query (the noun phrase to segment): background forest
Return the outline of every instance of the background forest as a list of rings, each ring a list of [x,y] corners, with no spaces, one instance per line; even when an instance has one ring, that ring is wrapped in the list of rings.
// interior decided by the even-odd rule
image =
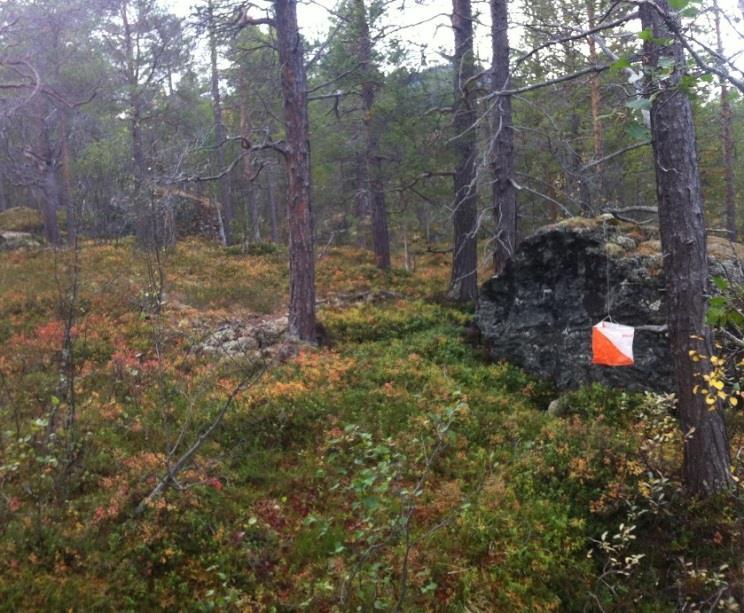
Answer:
[[[192,17],[180,19],[155,2],[4,2],[3,103],[6,113],[13,108],[12,121],[4,122],[0,190],[0,210],[22,206],[57,211],[83,234],[106,239],[135,232],[138,195],[144,181],[168,214],[187,218],[208,200],[221,204],[224,228],[208,229],[232,243],[285,240],[286,228],[282,205],[285,177],[279,154],[268,145],[282,139],[283,126],[278,64],[271,32],[260,26],[236,27],[237,2],[215,2],[195,7]],[[399,253],[406,241],[439,242],[450,240],[453,203],[452,175],[456,158],[453,142],[453,64],[437,52],[437,41],[414,40],[425,30],[395,27],[396,4],[376,2],[368,7],[348,2],[328,11],[328,37],[306,43],[315,218],[319,243],[370,244],[365,198],[366,129],[374,131],[393,246]],[[512,88],[522,89],[596,66],[608,68],[544,88],[515,94],[512,99],[521,234],[564,215],[655,205],[655,187],[648,136],[628,71],[640,50],[639,28],[633,24],[606,30],[596,44],[578,35],[612,6],[579,1],[515,4],[511,28]],[[723,148],[721,144],[721,90],[712,74],[689,84],[694,104],[709,227],[726,228]],[[488,6],[474,4],[477,48],[474,69],[478,124],[472,129],[480,151],[475,160],[479,191],[486,195],[488,184],[489,92]],[[741,28],[740,17],[732,12],[717,20],[711,7],[696,6],[700,13],[688,27],[714,47],[718,23],[732,52],[742,43],[732,28]],[[45,94],[24,105],[23,81],[34,83],[34,69]],[[733,118],[740,118],[741,94],[730,85],[725,96]],[[162,232],[188,234],[196,229],[184,221]],[[742,121],[734,120],[730,140],[741,142]],[[483,214],[483,236],[493,235],[491,215]],[[431,6],[434,23],[452,8]],[[241,158],[242,138],[257,148]],[[364,85],[373,90],[372,108],[363,98]],[[360,52],[361,31],[365,31],[370,48]],[[54,227],[47,228],[47,239],[60,241]],[[487,241],[482,245],[483,259],[494,250]],[[56,185],[50,194],[49,175],[55,173]],[[214,212],[203,220],[217,225]],[[741,192],[741,172],[733,187]],[[205,180],[229,170],[220,180]],[[33,66],[18,63],[33,57]]]
[[[232,0],[5,0],[0,12],[0,610],[230,610],[283,611],[740,610],[744,603],[744,516],[739,481],[744,465],[740,387],[744,322],[740,287],[721,280],[708,317],[704,233],[735,242],[742,226],[744,115],[744,3],[719,0],[396,1],[352,0],[298,7],[295,0],[249,3]],[[682,335],[669,317],[675,365],[695,362],[675,397],[590,386],[561,395],[560,413],[546,410],[558,391],[507,363],[488,363],[471,322],[480,282],[503,270],[520,241],[545,224],[576,223],[659,225],[670,301],[697,322]],[[725,449],[689,444],[691,414],[725,439]],[[676,148],[690,164],[667,183],[661,161]],[[734,344],[732,351],[713,344],[711,328]],[[701,245],[692,255],[672,244]]]

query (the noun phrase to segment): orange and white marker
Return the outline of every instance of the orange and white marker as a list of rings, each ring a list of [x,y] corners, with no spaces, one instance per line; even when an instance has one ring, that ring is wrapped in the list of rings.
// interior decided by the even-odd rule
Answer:
[[[592,338],[593,364],[609,366],[628,366],[634,364],[633,349],[634,327],[603,321],[592,327]]]

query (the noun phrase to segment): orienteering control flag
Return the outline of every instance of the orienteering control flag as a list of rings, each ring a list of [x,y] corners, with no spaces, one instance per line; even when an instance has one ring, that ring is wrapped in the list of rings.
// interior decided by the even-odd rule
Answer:
[[[609,366],[629,366],[634,364],[633,351],[634,327],[603,321],[592,327],[592,338],[593,364]]]

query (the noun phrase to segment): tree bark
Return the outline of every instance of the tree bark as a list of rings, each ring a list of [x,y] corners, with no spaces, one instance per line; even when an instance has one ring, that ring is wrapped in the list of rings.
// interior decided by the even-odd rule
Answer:
[[[147,249],[153,248],[156,244],[155,220],[144,192],[144,185],[147,172],[142,131],[142,101],[139,83],[138,67],[135,56],[134,32],[129,20],[127,1],[121,3],[120,14],[122,22],[125,52],[125,64],[124,71],[127,84],[127,103],[129,107],[129,123],[133,169],[133,195],[135,215],[135,229],[139,245]]]
[[[274,164],[269,164],[266,170],[266,188],[268,215],[270,222],[270,239],[272,243],[279,243],[279,227],[276,200],[276,173]]]
[[[355,30],[358,37],[358,58],[363,81],[361,91],[365,147],[364,169],[361,178],[371,217],[373,247],[376,263],[379,268],[386,270],[391,266],[388,218],[385,199],[382,160],[379,149],[379,123],[376,119],[374,106],[376,85],[372,53],[372,44],[369,27],[368,13],[364,0],[354,0],[354,7],[356,26]]]
[[[453,0],[451,21],[454,32],[455,46],[453,59],[454,77],[454,144],[456,163],[454,175],[453,256],[449,296],[455,300],[463,302],[474,301],[477,297],[477,204],[476,151],[476,93],[472,9],[470,0]]]
[[[355,202],[356,224],[356,244],[359,249],[367,249],[369,240],[368,231],[369,222],[368,224],[370,206],[369,197],[369,175],[366,155],[362,152],[356,154],[355,167]]]
[[[213,122],[215,138],[215,157],[218,174],[226,169],[225,156],[225,131],[222,114],[222,104],[219,86],[218,53],[216,26],[213,0],[208,0],[207,9],[207,18],[208,38],[210,54],[212,108],[213,112]],[[219,205],[221,209],[221,238],[224,244],[229,243],[231,238],[231,228],[233,215],[230,186],[230,177],[226,174],[218,181]]]
[[[9,202],[8,195],[6,190],[5,179],[2,169],[0,169],[0,213],[8,208],[9,208]]]
[[[256,167],[253,154],[247,151],[243,158],[243,174],[246,181],[246,193],[247,203],[250,214],[250,226],[249,231],[250,239],[257,243],[261,240],[260,223],[260,216],[258,204],[257,184],[255,183]],[[250,143],[251,135],[251,123],[248,93],[248,86],[244,69],[240,69],[240,128],[242,137]]]
[[[604,134],[601,117],[601,105],[600,74],[595,74],[590,80],[590,92],[594,151],[594,160],[601,160],[604,156]],[[596,21],[594,0],[586,0],[589,29],[595,28]],[[587,42],[588,42],[590,62],[594,65],[598,65],[598,57],[596,47],[596,42],[593,36],[589,36]],[[603,167],[601,163],[596,166],[600,194],[606,197],[603,176]]]
[[[52,163],[47,163],[44,168],[43,185],[43,196],[44,194],[42,216],[44,227],[45,238],[51,245],[61,245],[61,240],[57,216],[60,193],[57,173]]]
[[[60,194],[59,203],[61,207],[65,209],[67,217],[67,244],[71,246],[75,244],[77,237],[77,217],[71,193],[70,176],[70,163],[69,140],[70,118],[70,111],[66,109],[60,109],[60,116],[59,134],[60,142],[60,162],[59,166],[60,174],[59,180]]]
[[[582,151],[580,147],[581,133],[581,116],[577,113],[571,114],[571,141],[565,144],[568,151],[568,162],[567,185],[569,189],[571,199],[578,202],[583,216],[588,217],[594,217],[594,209],[592,203],[592,195],[588,184],[585,170],[583,170],[584,162]]]
[[[720,110],[722,153],[724,172],[724,199],[726,222],[729,238],[732,242],[737,240],[736,206],[734,166],[734,144],[732,120],[733,116],[729,96],[727,81],[721,77],[720,82]],[[722,56],[724,52],[721,33],[720,20],[720,10],[718,1],[714,0],[715,25],[718,54]]]
[[[651,70],[663,72],[659,65],[661,57],[674,60],[674,69],[671,75],[648,83],[648,96],[654,94],[651,112],[651,126],[655,163],[660,229],[666,285],[670,341],[674,366],[679,415],[685,439],[684,447],[684,475],[687,488],[695,495],[708,495],[732,487],[729,448],[723,414],[720,406],[707,407],[704,395],[692,391],[696,384],[704,385],[702,378],[711,369],[708,359],[692,360],[696,354],[709,357],[713,355],[711,332],[705,323],[708,276],[705,231],[695,135],[690,100],[679,87],[686,66],[683,48],[670,31],[665,20],[678,19],[670,10],[667,0],[656,0],[656,5],[665,14],[663,18],[651,4],[641,4],[640,11],[642,26],[653,33],[653,40],[644,42],[644,62]],[[666,46],[658,41],[670,41]]]
[[[516,246],[517,215],[516,198],[516,191],[512,182],[514,157],[511,96],[500,96],[496,101],[493,113],[493,133],[491,147],[490,164],[493,177],[492,197],[495,222],[494,266],[496,274],[502,271],[507,261],[512,255]],[[492,34],[492,86],[495,91],[510,88],[510,53],[508,37],[508,13],[507,0],[491,0]]]
[[[296,0],[274,0],[275,23],[281,68],[281,85],[284,102],[284,111],[288,189],[289,265],[290,277],[289,334],[303,340],[316,343],[314,235],[311,205],[311,190],[309,124],[307,104],[307,91],[302,39],[299,34],[297,22]]]
[[[50,244],[59,245],[61,240],[57,216],[60,196],[57,166],[49,132],[49,128],[45,119],[46,113],[46,105],[42,97],[39,97],[36,106],[36,111],[38,115],[38,122],[36,126],[36,139],[34,156],[41,172],[42,214],[42,219],[44,227],[44,237]]]

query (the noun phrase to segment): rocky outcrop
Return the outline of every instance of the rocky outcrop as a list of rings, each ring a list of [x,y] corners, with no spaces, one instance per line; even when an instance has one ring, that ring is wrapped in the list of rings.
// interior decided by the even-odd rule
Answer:
[[[271,317],[252,322],[240,320],[223,321],[217,329],[209,333],[203,341],[196,346],[196,350],[202,353],[214,355],[221,358],[239,358],[255,361],[273,358],[276,354],[286,350],[286,334],[288,327],[288,317]]]
[[[575,219],[543,228],[522,243],[502,274],[487,281],[481,288],[476,315],[476,322],[491,359],[510,361],[535,375],[553,380],[559,389],[569,389],[593,382],[634,390],[670,391],[672,387],[671,354],[665,328],[664,284],[658,238],[654,231],[611,219]],[[591,327],[607,316],[608,270],[609,274],[609,308],[613,321],[636,327],[634,346],[635,366],[611,367],[591,365]],[[735,259],[744,253],[744,246],[711,239],[711,273],[742,279]]]
[[[31,249],[41,247],[42,243],[38,238],[29,233],[12,231],[0,231],[0,251],[10,251],[20,249]]]

